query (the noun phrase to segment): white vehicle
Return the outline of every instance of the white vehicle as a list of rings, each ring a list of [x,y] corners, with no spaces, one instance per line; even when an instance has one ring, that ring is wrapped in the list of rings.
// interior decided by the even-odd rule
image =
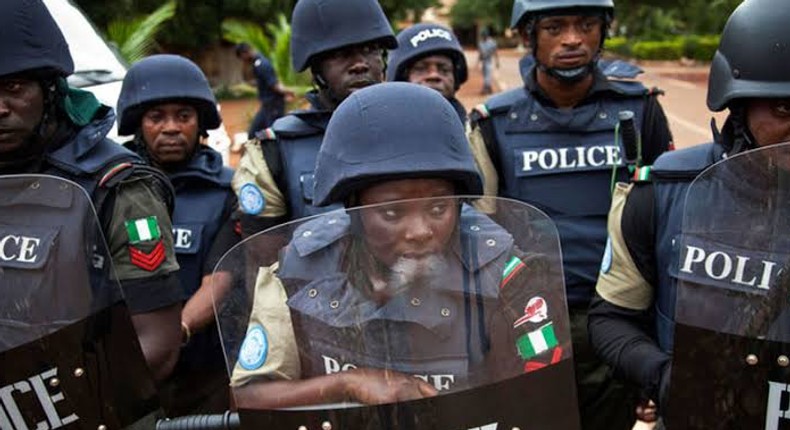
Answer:
[[[69,0],[43,0],[65,37],[74,61],[75,71],[68,79],[69,85],[91,91],[104,104],[115,109],[125,75],[128,67],[126,63],[105,40],[82,11]],[[208,144],[222,154],[224,162],[228,165],[228,158],[230,139],[223,125],[209,132]],[[107,136],[112,139],[120,142],[130,139],[126,137],[118,137],[116,124]]]

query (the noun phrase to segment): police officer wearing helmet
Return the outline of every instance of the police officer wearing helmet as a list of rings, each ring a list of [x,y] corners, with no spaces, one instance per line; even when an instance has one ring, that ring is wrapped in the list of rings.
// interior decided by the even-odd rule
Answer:
[[[41,0],[10,0],[0,3],[0,28],[4,29],[0,43],[0,174],[43,174],[57,176],[76,182],[91,195],[102,224],[118,280],[122,285],[143,352],[155,378],[161,380],[170,373],[177,360],[180,335],[179,318],[183,296],[176,274],[178,266],[175,258],[169,213],[173,190],[161,174],[143,165],[139,157],[104,137],[116,119],[112,109],[99,103],[91,93],[68,87],[66,77],[75,71],[65,38]],[[138,220],[152,226],[146,235],[133,234]],[[24,208],[16,208],[21,221],[26,219]],[[57,225],[64,220],[53,219],[50,225]]]
[[[440,92],[453,106],[462,122],[468,127],[468,117],[465,108],[455,96],[459,88],[466,82],[468,75],[466,59],[462,48],[455,35],[449,28],[434,23],[420,23],[402,30],[397,36],[398,48],[390,51],[386,80],[410,82],[432,88]],[[472,149],[478,168],[482,175],[486,195],[495,195],[497,187],[497,175],[488,153],[478,139]],[[486,203],[478,202],[478,208],[486,212],[494,209],[482,207]]]
[[[672,356],[675,307],[676,276],[673,262],[679,251],[673,246],[681,230],[687,189],[697,175],[715,162],[747,150],[790,140],[790,52],[776,49],[778,42],[790,39],[790,32],[783,19],[790,13],[790,4],[780,0],[751,0],[741,4],[730,17],[722,33],[720,44],[711,65],[708,87],[707,105],[713,111],[730,110],[720,134],[716,132],[712,143],[697,146],[663,155],[655,162],[648,181],[631,184],[618,184],[613,199],[608,225],[610,237],[590,311],[590,332],[593,345],[600,355],[619,372],[644,388],[660,408],[665,404]]]
[[[312,204],[313,173],[315,161],[327,123],[337,105],[356,90],[383,81],[384,77],[386,49],[395,48],[397,43],[386,16],[377,0],[301,0],[295,4],[292,16],[291,56],[294,68],[298,71],[310,69],[316,89],[307,94],[309,109],[293,112],[280,119],[245,145],[245,153],[240,162],[232,184],[239,197],[243,234],[248,235],[285,221],[318,213],[323,211]]]
[[[487,147],[499,175],[499,195],[527,202],[543,210],[557,223],[562,245],[567,293],[573,327],[575,360],[582,420],[586,429],[632,428],[634,410],[631,392],[610,377],[609,370],[596,356],[589,345],[586,329],[588,304],[593,295],[595,282],[606,240],[606,221],[613,178],[626,181],[639,166],[651,164],[658,155],[670,148],[671,138],[666,119],[655,93],[632,79],[641,71],[621,61],[601,68],[599,60],[614,10],[613,0],[515,0],[510,26],[518,30],[534,56],[525,56],[521,62],[531,66],[523,75],[524,85],[492,97],[472,111],[473,130],[470,141]],[[631,117],[635,133],[627,135],[619,130],[620,112]]]
[[[466,81],[468,76],[466,60],[462,49],[455,35],[450,29],[438,24],[426,23],[420,23],[402,30],[397,36],[398,48],[390,51],[387,73],[387,81],[400,81],[416,83],[437,90],[453,105],[462,121],[466,124],[467,116],[465,108],[455,97],[456,92]]]
[[[171,415],[188,413],[209,396],[221,394],[213,406],[220,413],[227,406],[226,376],[223,357],[216,329],[212,329],[214,321],[212,290],[216,294],[230,286],[230,274],[212,273],[217,260],[239,240],[232,217],[237,207],[237,199],[231,187],[233,171],[223,165],[222,156],[216,151],[200,142],[208,130],[218,128],[221,123],[214,96],[205,75],[192,61],[178,55],[154,55],[135,63],[126,74],[118,101],[119,119],[119,134],[135,136],[127,146],[153,166],[165,172],[175,189],[175,208],[172,216],[176,256],[181,267],[178,273],[182,288],[189,298],[181,314],[181,326],[185,345],[170,387],[172,396]],[[205,403],[199,410],[205,412],[213,405]]]
[[[315,195],[317,205],[341,204],[348,208],[411,199],[398,208],[328,214],[298,226],[290,244],[282,251],[278,264],[260,269],[247,333],[267,332],[265,359],[256,361],[246,357],[260,357],[260,347],[245,339],[231,381],[239,407],[270,408],[338,402],[347,400],[370,404],[410,400],[436,395],[438,391],[460,386],[477,365],[482,365],[488,352],[476,334],[468,335],[464,309],[463,279],[496,280],[492,285],[477,285],[496,298],[500,291],[528,291],[524,283],[532,277],[505,278],[503,274],[507,261],[523,263],[516,255],[508,232],[452,195],[479,195],[483,187],[461,125],[452,106],[435,91],[412,84],[388,83],[357,91],[341,104],[331,120],[317,161]],[[343,327],[383,327],[394,336],[410,333],[415,344],[431,347],[406,347],[416,353],[402,363],[396,351],[402,342],[344,341]],[[471,266],[462,264],[466,251],[448,252],[459,239],[461,243],[484,243],[493,250]],[[460,289],[452,294],[429,282],[397,284],[390,274],[420,275]],[[524,364],[509,343],[507,349],[508,359],[498,360],[496,365],[523,373]],[[326,358],[343,357],[354,361],[358,369],[337,373],[326,366]],[[427,374],[453,375],[438,386],[408,375]],[[403,297],[403,290],[422,298],[420,305]],[[394,361],[393,369],[386,373],[374,364]],[[335,306],[317,304],[331,297],[339,298]],[[415,223],[414,212],[433,214]],[[360,312],[340,312],[355,319],[348,321],[336,311],[350,309]],[[512,319],[503,325],[508,333],[513,331]],[[487,308],[483,315],[504,315]],[[387,212],[402,213],[395,222]],[[519,317],[527,301],[518,303]],[[469,223],[479,228],[458,228]],[[426,323],[432,330],[417,330]],[[414,264],[397,265],[404,259]],[[480,324],[493,324],[494,317]],[[381,144],[369,147],[370,141]]]

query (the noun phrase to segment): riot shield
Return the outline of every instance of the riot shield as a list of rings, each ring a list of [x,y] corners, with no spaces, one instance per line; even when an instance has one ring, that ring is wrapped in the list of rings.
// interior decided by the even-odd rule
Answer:
[[[233,273],[242,282],[229,293],[214,299],[233,394],[242,428],[253,429],[579,429],[568,317],[558,236],[553,223],[539,210],[516,201],[492,198],[487,207],[496,207],[495,214],[485,215],[472,208],[463,197],[400,201],[333,212],[283,225],[248,238],[224,256],[216,270]]]
[[[705,171],[693,182],[688,191],[681,235],[676,239],[677,259],[671,268],[678,280],[673,359],[667,419],[668,428],[713,429],[769,429],[790,428],[788,407],[790,375],[790,301],[790,274],[787,270],[790,257],[790,145],[781,144],[739,154],[716,164]]]
[[[102,429],[121,428],[132,424],[158,407],[156,392],[134,330],[91,199],[79,185],[57,177],[38,175],[0,176],[0,426],[3,430],[50,429]]]

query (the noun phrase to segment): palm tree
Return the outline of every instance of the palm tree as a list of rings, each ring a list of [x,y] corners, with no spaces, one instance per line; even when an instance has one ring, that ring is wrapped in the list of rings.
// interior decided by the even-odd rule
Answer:
[[[176,0],[171,0],[161,6],[149,15],[126,20],[114,20],[108,25],[107,34],[108,39],[115,43],[124,59],[131,64],[145,57],[155,51],[158,47],[155,37],[164,23],[174,16],[176,9]]]

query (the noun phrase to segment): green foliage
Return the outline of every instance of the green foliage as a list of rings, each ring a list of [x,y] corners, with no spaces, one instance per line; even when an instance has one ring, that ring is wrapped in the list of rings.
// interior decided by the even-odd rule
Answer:
[[[391,23],[393,23],[404,20],[419,20],[419,18],[428,7],[439,6],[439,0],[379,0],[381,6]]]
[[[631,50],[634,57],[641,60],[676,60],[681,58],[683,54],[683,44],[681,39],[666,41],[638,41],[632,45]]]
[[[495,32],[499,32],[505,29],[509,26],[513,0],[458,0],[451,10],[450,15],[452,26],[456,28],[479,28],[484,26],[493,28]]]
[[[720,42],[720,35],[713,35],[701,36],[693,35],[685,38],[684,40],[683,55],[687,58],[708,62],[712,60]]]
[[[118,46],[120,52],[124,59],[131,64],[154,52],[157,48],[156,36],[160,31],[164,23],[171,19],[174,15],[176,10],[175,0],[171,0],[163,5],[147,16],[124,20],[122,19],[112,21],[108,26],[107,37]]]
[[[277,22],[267,24],[266,31],[258,25],[254,23],[232,19],[226,19],[222,24],[223,38],[233,43],[246,42],[270,60],[281,83],[301,95],[307,92],[311,87],[311,79],[308,72],[298,73],[292,66],[290,55],[291,27],[285,16],[282,14],[277,17]]]
[[[623,37],[611,37],[606,40],[605,45],[605,50],[619,55],[628,57],[632,55],[631,46],[627,38]]]

